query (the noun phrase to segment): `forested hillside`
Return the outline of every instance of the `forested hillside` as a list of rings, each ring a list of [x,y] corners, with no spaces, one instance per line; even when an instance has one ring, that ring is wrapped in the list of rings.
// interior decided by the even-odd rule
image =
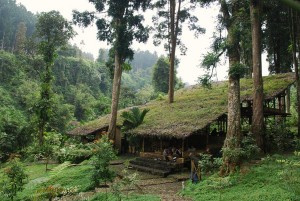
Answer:
[[[37,130],[37,113],[39,105],[41,86],[41,79],[45,66],[42,56],[38,54],[37,42],[34,38],[35,24],[37,21],[37,16],[32,13],[27,11],[25,7],[21,5],[17,5],[15,0],[0,0],[0,7],[0,113],[0,141],[2,153],[8,153],[23,147],[29,143]],[[71,122],[85,122],[94,119],[99,116],[110,112],[112,80],[111,72],[107,66],[108,58],[108,49],[99,48],[99,55],[95,62],[92,53],[83,52],[75,45],[70,44],[59,50],[52,70],[54,80],[52,84],[53,93],[52,102],[51,116],[48,127],[57,132],[63,133],[75,124]],[[158,54],[147,51],[137,50],[131,63],[132,69],[127,71],[123,74],[122,81],[121,99],[119,107],[122,108],[139,104],[143,104],[157,96],[152,86],[152,71],[154,65],[158,58]]]

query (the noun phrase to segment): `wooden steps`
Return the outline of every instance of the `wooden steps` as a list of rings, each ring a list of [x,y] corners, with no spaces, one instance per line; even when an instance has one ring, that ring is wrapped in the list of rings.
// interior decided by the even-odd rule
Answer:
[[[147,172],[152,174],[157,175],[164,177],[168,176],[170,174],[175,172],[179,170],[179,168],[176,162],[172,162],[166,161],[156,160],[152,158],[144,158],[140,157],[130,161],[130,166],[135,169],[140,171]]]

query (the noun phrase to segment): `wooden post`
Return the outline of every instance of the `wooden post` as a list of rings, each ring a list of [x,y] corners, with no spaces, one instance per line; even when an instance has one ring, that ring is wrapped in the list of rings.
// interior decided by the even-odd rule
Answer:
[[[145,144],[144,139],[145,139],[143,135],[142,148],[142,152],[145,152],[144,147],[144,142]]]
[[[184,137],[182,140],[182,153],[181,151],[182,154],[182,158],[184,155]]]
[[[162,139],[160,137],[160,151],[162,152],[163,151],[162,146]]]
[[[291,106],[290,101],[290,88],[291,87],[287,88],[286,93],[286,112],[289,113],[290,113],[290,104]]]
[[[210,125],[207,125],[209,126],[205,129],[206,131],[206,147],[208,147],[209,141],[209,135],[210,129]]]

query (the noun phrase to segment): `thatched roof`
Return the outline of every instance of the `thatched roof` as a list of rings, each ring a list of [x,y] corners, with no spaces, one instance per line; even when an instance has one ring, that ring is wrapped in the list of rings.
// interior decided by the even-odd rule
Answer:
[[[196,131],[198,131],[204,128],[209,124],[215,121],[227,112],[227,81],[214,83],[211,90],[197,85],[175,91],[175,102],[171,104],[168,104],[166,96],[164,100],[158,100],[152,101],[145,105],[139,107],[141,109],[148,108],[150,110],[145,117],[143,124],[133,130],[132,133],[138,135],[183,138],[187,137]],[[272,99],[286,90],[290,85],[294,83],[294,75],[292,72],[287,74],[282,74],[269,76],[263,78],[264,82],[264,89],[265,99]],[[107,115],[68,132],[72,135],[86,135],[102,128],[107,127],[108,123],[109,115]],[[241,79],[241,101],[252,99],[252,79]],[[118,124],[121,125],[123,120],[119,116],[118,120]]]
[[[89,122],[77,127],[72,130],[68,131],[67,134],[77,136],[84,136],[105,128],[109,125],[109,115],[104,115],[106,116],[99,117],[99,118]]]

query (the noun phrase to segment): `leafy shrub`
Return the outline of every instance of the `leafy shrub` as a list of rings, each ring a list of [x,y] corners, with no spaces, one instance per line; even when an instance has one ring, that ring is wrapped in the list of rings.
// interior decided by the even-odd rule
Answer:
[[[56,159],[57,155],[57,151],[62,145],[62,136],[60,133],[52,132],[45,132],[45,141],[43,146],[40,146],[37,141],[34,141],[31,146],[29,146],[23,150],[26,156],[26,160],[31,161],[37,161],[46,159],[47,160],[52,159]]]
[[[201,169],[201,172],[205,173],[209,171],[213,168],[212,155],[208,154],[200,154],[200,160],[198,164],[198,165]]]
[[[241,143],[242,151],[241,155],[242,159],[244,159],[249,160],[254,158],[259,154],[260,150],[260,149],[256,144],[256,142],[254,138],[252,133],[250,132],[249,131],[248,135],[244,136]]]
[[[116,153],[111,142],[109,141],[107,136],[103,136],[100,140],[95,142],[94,145],[94,155],[92,158],[93,171],[92,174],[92,185],[95,187],[100,186],[98,185],[102,184],[106,185],[108,181],[112,181],[115,175],[113,171],[109,169],[109,165],[110,161],[116,159]]]
[[[281,152],[289,150],[292,148],[291,146],[293,139],[294,135],[293,134],[289,129],[289,128],[285,123],[284,121],[280,121],[278,122],[272,122],[268,125],[270,125],[266,130],[266,136],[265,143],[266,141],[268,151],[279,151]]]
[[[225,156],[231,160],[231,162],[236,163],[238,163],[242,161],[243,160],[249,160],[255,158],[260,151],[259,147],[256,144],[256,142],[254,138],[253,137],[252,133],[249,132],[246,136],[244,136],[241,142],[241,145],[242,146],[233,148],[225,147],[222,148],[223,156]],[[233,138],[231,143],[237,143],[236,140],[238,139]]]
[[[295,136],[293,141],[294,147],[295,150],[300,151],[300,139]]]
[[[4,171],[5,177],[5,178],[3,182],[0,186],[1,188],[1,194],[2,194],[6,197],[10,198],[12,201],[17,194],[17,192],[24,190],[25,180],[28,176],[25,173],[24,167],[22,163],[20,162],[18,158],[14,158],[16,159],[12,159],[8,164],[8,168],[7,166]]]
[[[79,143],[81,144],[70,144],[60,149],[57,153],[57,158],[60,163],[67,161],[69,161],[72,163],[78,164],[85,160],[89,159],[92,155],[93,154],[92,147],[89,146],[89,144],[85,144]]]
[[[51,185],[43,187],[38,190],[37,191],[34,196],[33,195],[34,200],[40,200],[43,198],[47,198],[48,200],[52,200],[53,198],[58,197],[69,195],[73,195],[77,193],[78,191],[77,187],[72,187],[66,188],[62,187],[59,185]]]
[[[229,160],[234,163],[239,163],[242,155],[242,149],[240,148],[233,148],[225,147],[227,148],[222,148],[223,156],[224,156],[228,157]]]

